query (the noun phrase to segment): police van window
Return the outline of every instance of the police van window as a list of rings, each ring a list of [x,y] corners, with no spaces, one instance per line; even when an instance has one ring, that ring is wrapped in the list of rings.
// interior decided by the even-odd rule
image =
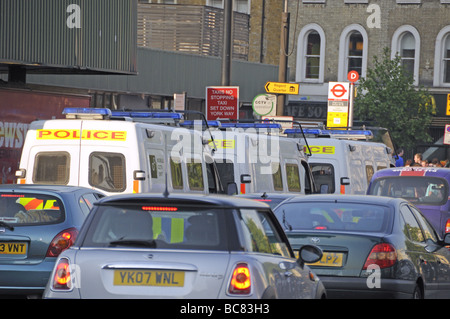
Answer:
[[[69,180],[70,164],[70,154],[66,152],[41,152],[36,155],[35,160],[32,179],[33,183],[40,184],[58,184],[63,185],[68,184]]]
[[[292,192],[300,192],[301,190],[300,179],[299,172],[299,168],[297,164],[286,164],[286,174],[287,178],[288,190]]]
[[[172,187],[175,189],[183,189],[183,181],[181,163],[180,159],[172,159],[171,157],[170,161],[171,177],[172,183]]]
[[[282,175],[280,163],[272,163],[272,175],[274,187],[274,190],[279,191],[283,191]]]
[[[118,153],[96,152],[90,154],[89,163],[89,184],[94,187],[110,192],[121,192],[125,190],[126,186],[125,158],[122,154]]]
[[[235,182],[234,177],[234,165],[232,161],[228,160],[225,161],[227,162],[217,162],[216,165],[222,184],[226,190],[228,184],[231,183]]]
[[[366,164],[365,168],[366,172],[367,183],[368,182],[369,184],[371,180],[374,173],[374,169],[372,165],[370,164]]]
[[[204,190],[203,173],[202,167],[202,163],[197,163],[192,161],[187,163],[188,181],[190,191],[191,190],[197,190],[202,191]]]
[[[310,164],[311,168],[312,174],[318,190],[328,190],[324,193],[335,193],[335,178],[334,167],[332,164],[312,163]]]
[[[218,193],[217,184],[216,180],[217,181],[214,168],[214,164],[212,163],[206,163],[206,170],[207,174],[208,184],[209,193]]]

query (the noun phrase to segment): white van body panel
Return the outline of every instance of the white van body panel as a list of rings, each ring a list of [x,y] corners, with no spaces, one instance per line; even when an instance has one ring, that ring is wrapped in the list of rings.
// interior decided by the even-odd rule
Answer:
[[[322,172],[317,172],[314,168],[321,164],[327,164],[332,166],[334,177],[334,185],[327,184],[332,193],[353,194],[365,194],[367,190],[368,184],[374,172],[380,169],[393,166],[392,154],[388,153],[386,145],[382,143],[371,142],[330,138],[314,138],[307,138],[309,148],[313,154],[309,157],[308,162],[312,168],[314,179],[318,188],[325,184],[325,178],[318,177]]]
[[[237,183],[239,194],[260,193],[272,193],[276,192],[305,194],[306,186],[311,187],[312,177],[307,162],[307,158],[303,151],[303,146],[293,139],[277,135],[248,132],[237,129],[229,129],[225,130],[212,130],[211,134],[214,138],[216,150],[213,155],[216,162],[225,188],[228,183]],[[249,183],[242,182],[243,175],[251,179]]]
[[[211,158],[211,151],[208,145],[203,145],[201,132],[173,126],[134,122],[130,120],[94,120],[64,119],[56,120],[37,121],[32,123],[26,137],[19,169],[25,172],[25,178],[18,178],[18,183],[47,183],[75,185],[100,189],[107,194],[147,192],[163,192],[166,188],[166,171],[167,173],[167,191],[172,192],[187,192],[208,193],[211,186],[217,193],[217,185],[208,185],[208,164],[204,157]],[[62,154],[61,159],[67,155],[69,171],[66,179],[51,181],[41,180],[36,171],[37,159],[41,154]],[[113,168],[110,163],[117,163]]]

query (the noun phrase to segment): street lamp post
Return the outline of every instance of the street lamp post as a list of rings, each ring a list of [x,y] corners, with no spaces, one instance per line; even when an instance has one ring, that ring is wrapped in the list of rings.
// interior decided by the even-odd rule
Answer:
[[[290,15],[288,11],[288,0],[285,0],[284,6],[284,10],[282,14],[280,44],[279,70],[278,82],[282,82],[283,83],[287,82],[287,62],[288,58],[287,56],[289,40],[289,27]],[[277,98],[277,113],[276,111],[277,116],[283,116],[284,114],[285,94],[279,94]]]

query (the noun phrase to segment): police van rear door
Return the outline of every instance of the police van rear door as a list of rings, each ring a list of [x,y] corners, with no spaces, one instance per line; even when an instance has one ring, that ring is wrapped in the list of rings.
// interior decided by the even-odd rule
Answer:
[[[70,121],[66,120],[48,120],[50,121],[41,122],[34,127],[30,127],[21,162],[20,168],[26,169],[26,183],[47,184],[78,185],[79,183],[78,175],[80,142],[80,131],[81,121],[77,120]]]

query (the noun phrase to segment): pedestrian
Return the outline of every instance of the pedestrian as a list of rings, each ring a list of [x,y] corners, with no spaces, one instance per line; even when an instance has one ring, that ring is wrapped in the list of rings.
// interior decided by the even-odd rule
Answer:
[[[413,160],[411,159],[407,159],[405,162],[405,167],[409,167],[413,164]]]
[[[416,153],[414,156],[414,163],[420,164],[419,165],[419,166],[423,166],[422,165],[423,156],[422,153]]]
[[[395,163],[396,168],[397,167],[401,167],[404,166],[404,159],[403,161],[404,150],[401,148],[400,147],[397,151],[397,157],[398,157]]]

